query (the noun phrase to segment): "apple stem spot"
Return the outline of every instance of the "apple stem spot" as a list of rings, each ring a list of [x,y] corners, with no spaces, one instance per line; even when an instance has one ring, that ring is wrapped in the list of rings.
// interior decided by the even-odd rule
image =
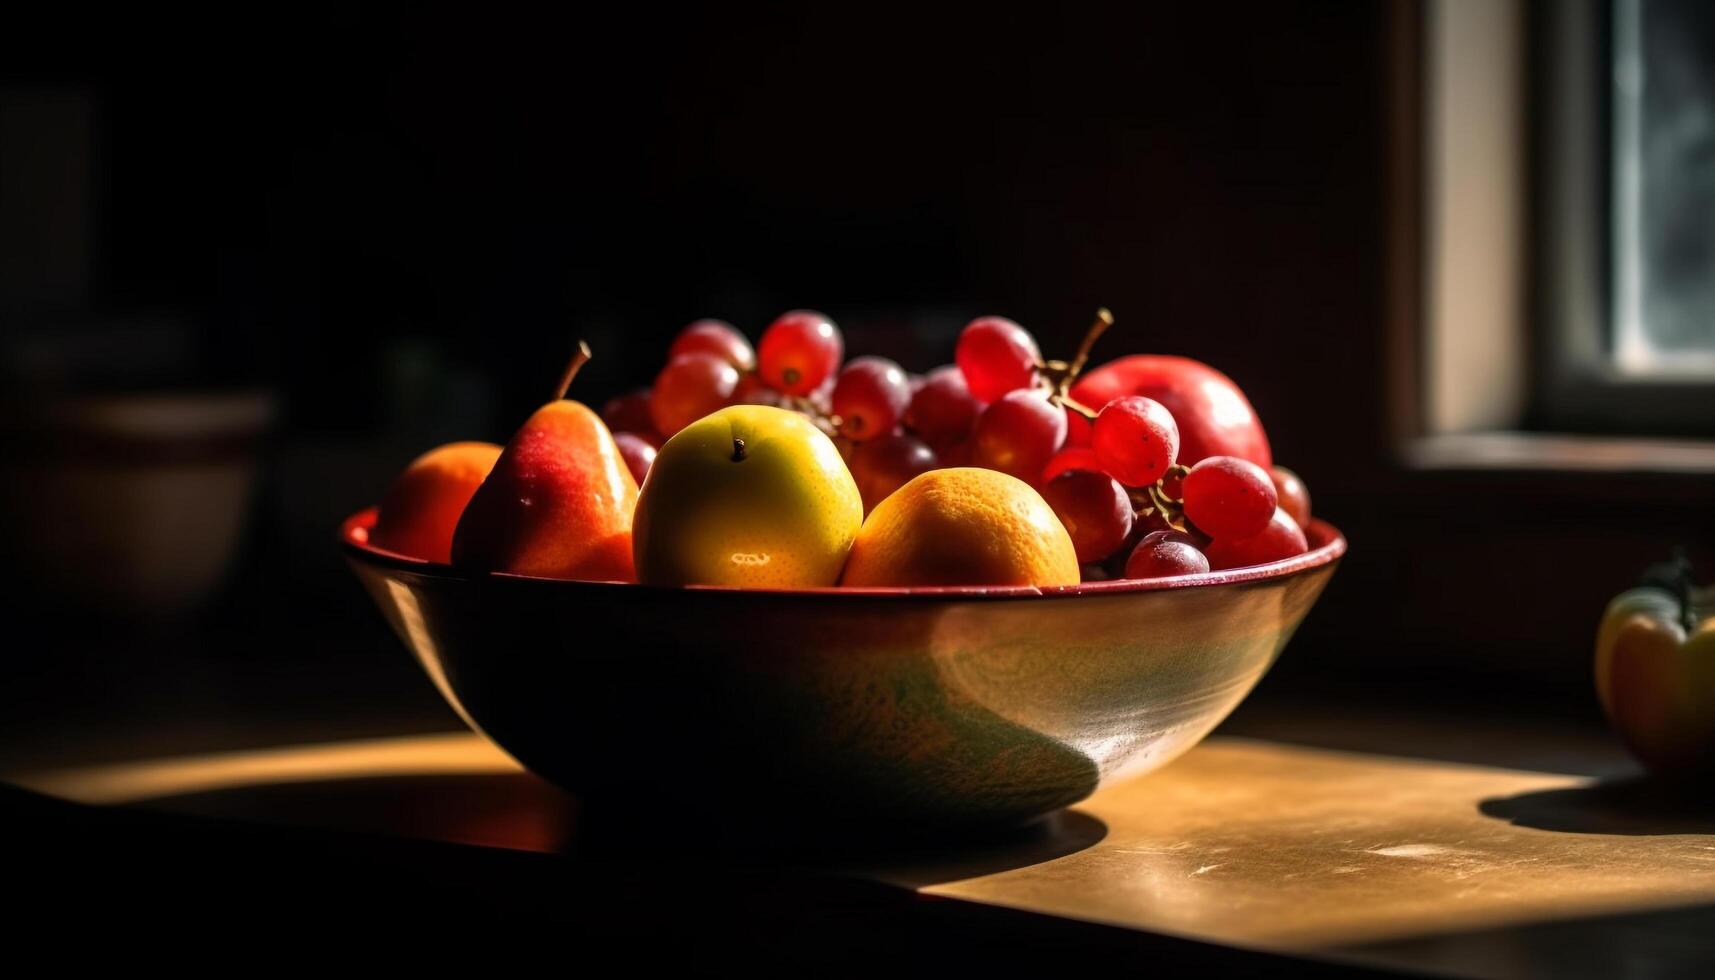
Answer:
[[[734,462],[743,462],[746,458],[746,447],[743,439],[735,437],[733,440],[733,453],[730,459]]]
[[[585,341],[579,340],[575,351],[562,376],[553,399],[556,401],[565,398],[566,394],[576,375],[584,364],[591,358],[592,354],[590,347]]]

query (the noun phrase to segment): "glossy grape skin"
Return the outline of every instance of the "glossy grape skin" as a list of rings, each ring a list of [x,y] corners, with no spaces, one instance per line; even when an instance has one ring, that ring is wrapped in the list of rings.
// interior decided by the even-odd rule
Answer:
[[[926,377],[922,386],[914,393],[905,415],[905,422],[917,435],[932,446],[944,447],[969,436],[984,406],[970,392],[962,372],[955,366],[948,365],[934,369]]]
[[[787,395],[808,396],[835,375],[844,354],[843,338],[838,328],[828,317],[816,311],[798,310],[781,315],[763,334],[758,349],[758,373],[769,386]]]
[[[1308,542],[1303,530],[1284,510],[1277,507],[1263,530],[1255,535],[1235,538],[1216,538],[1205,550],[1211,568],[1219,570],[1263,564],[1292,557],[1308,550]]]
[[[841,434],[860,442],[888,435],[899,423],[911,401],[908,377],[897,363],[886,358],[863,356],[850,361],[841,369],[830,399],[831,414],[838,417]]]
[[[668,363],[657,377],[651,396],[651,414],[658,432],[669,437],[685,426],[729,404],[739,380],[738,371],[724,360],[712,354],[698,352],[681,356]]]
[[[937,467],[939,461],[935,452],[921,440],[906,433],[894,433],[857,445],[849,463],[853,477],[858,486],[866,515],[879,503],[914,477]]]
[[[1188,536],[1171,530],[1162,530],[1150,533],[1140,540],[1127,559],[1124,577],[1130,579],[1160,578],[1203,573],[1212,570],[1210,561]]]
[[[1044,486],[1041,493],[1071,537],[1078,561],[1083,564],[1100,562],[1119,549],[1131,531],[1134,515],[1130,500],[1124,488],[1104,473],[1072,469],[1056,477]]]
[[[1276,491],[1279,506],[1288,513],[1301,528],[1308,530],[1311,518],[1311,502],[1307,487],[1299,476],[1292,470],[1278,465],[1270,468],[1270,475]]]
[[[729,323],[716,319],[704,319],[693,322],[679,333],[669,348],[667,355],[668,362],[679,355],[697,352],[710,353],[725,360],[741,372],[753,371],[756,366],[756,355],[747,339]]]
[[[1037,485],[1045,485],[1058,476],[1068,471],[1082,470],[1100,473],[1104,472],[1093,450],[1083,447],[1066,446],[1054,455],[1042,473]]]
[[[1059,407],[1050,402],[1043,391],[1021,389],[1008,393],[988,406],[979,418],[971,439],[971,465],[1002,471],[1033,485],[1063,441],[1065,436],[1065,416]]]
[[[650,388],[640,388],[612,398],[603,405],[601,417],[611,432],[633,432],[655,441],[659,438],[650,408]]]
[[[1234,455],[1267,467],[1273,462],[1267,437],[1249,401],[1233,381],[1207,365],[1187,358],[1165,355],[1130,355],[1083,373],[1070,390],[1072,398],[1092,408],[1100,408],[1113,399],[1127,395],[1147,396],[1163,404],[1174,417],[1180,434],[1179,462],[1190,466],[1211,455]]]
[[[1278,504],[1274,485],[1267,471],[1256,464],[1232,456],[1211,456],[1194,465],[1183,479],[1183,492],[1185,515],[1202,530],[1215,539],[1248,537],[1261,531],[1268,523]]]
[[[630,432],[619,432],[614,434],[615,444],[637,483],[641,486],[657,454],[657,448],[640,435]]]
[[[983,402],[993,402],[1012,391],[1033,385],[1041,358],[1039,349],[1033,337],[1017,323],[1003,317],[987,316],[971,321],[962,331],[955,349],[955,360],[974,396]]]
[[[1090,447],[1093,431],[1093,422],[1082,414],[1070,408],[1066,408],[1067,422],[1068,426],[1066,442],[1066,447]]]
[[[1141,396],[1126,396],[1112,400],[1102,408],[1093,426],[1091,444],[1106,471],[1125,486],[1144,487],[1159,480],[1174,463],[1179,447],[1178,429],[1171,414],[1158,402]]]

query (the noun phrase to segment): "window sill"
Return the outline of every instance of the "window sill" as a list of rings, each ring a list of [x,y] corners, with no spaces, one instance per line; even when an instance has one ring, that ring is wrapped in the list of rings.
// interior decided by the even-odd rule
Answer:
[[[1402,460],[1409,469],[1429,471],[1514,471],[1715,475],[1715,441],[1573,435],[1506,431],[1436,434],[1415,439],[1402,446]]]

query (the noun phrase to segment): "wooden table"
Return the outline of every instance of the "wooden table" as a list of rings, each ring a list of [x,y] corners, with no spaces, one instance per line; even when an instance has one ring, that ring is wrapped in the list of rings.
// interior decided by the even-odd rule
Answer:
[[[761,859],[795,875],[921,898],[980,918],[984,910],[1015,910],[995,923],[1096,923],[1105,948],[1124,949],[1123,936],[1168,937],[1206,948],[1267,953],[1288,962],[1483,976],[1599,976],[1648,968],[1650,975],[1698,975],[1714,964],[1715,817],[1704,804],[1677,799],[1640,783],[1309,748],[1218,736],[1162,771],[1113,786],[1033,832],[1002,840],[884,858],[850,855]],[[455,732],[11,774],[10,783],[62,801],[220,821],[434,842],[540,855],[602,855],[585,837],[575,801],[517,769],[509,757],[475,735]],[[653,887],[677,888],[673,878],[708,874],[694,849],[650,845]],[[868,900],[841,893],[841,910]]]

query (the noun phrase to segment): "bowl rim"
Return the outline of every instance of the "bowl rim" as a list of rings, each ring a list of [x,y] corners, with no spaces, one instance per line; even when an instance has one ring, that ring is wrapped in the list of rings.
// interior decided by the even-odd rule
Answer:
[[[698,585],[675,587],[612,581],[569,580],[508,573],[469,573],[445,564],[405,555],[375,546],[367,540],[379,508],[371,506],[349,516],[340,524],[339,542],[348,559],[367,566],[447,581],[512,581],[566,588],[624,589],[668,593],[727,594],[750,596],[819,596],[956,599],[1057,598],[1146,592],[1263,582],[1286,578],[1336,563],[1348,550],[1345,536],[1329,522],[1313,517],[1307,535],[1313,547],[1298,556],[1260,565],[1188,575],[1151,579],[1122,579],[1057,586],[820,587],[800,589],[758,589],[733,586]]]

